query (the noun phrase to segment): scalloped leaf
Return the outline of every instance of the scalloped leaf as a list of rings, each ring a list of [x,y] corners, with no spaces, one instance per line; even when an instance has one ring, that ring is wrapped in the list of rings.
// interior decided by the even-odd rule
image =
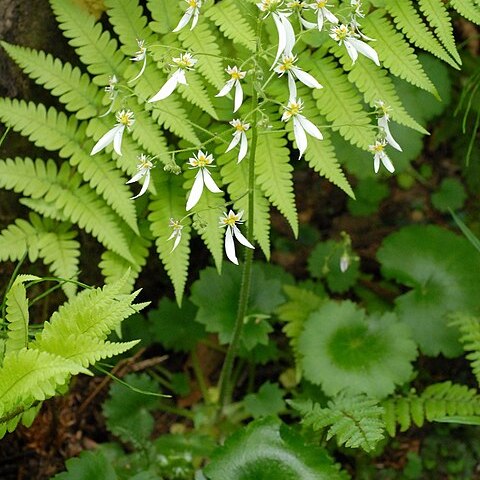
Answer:
[[[207,480],[273,480],[339,480],[344,478],[329,456],[325,449],[316,446],[308,445],[300,435],[276,418],[268,418],[251,422],[248,426],[241,429],[227,439],[224,445],[215,451],[209,464],[204,470]]]
[[[396,299],[396,309],[401,320],[410,327],[415,340],[426,355],[436,355],[442,353],[450,357],[459,355],[462,351],[458,338],[458,330],[448,326],[449,314],[458,311],[474,313],[480,306],[476,285],[480,284],[480,257],[467,240],[437,226],[417,226],[406,227],[386,238],[376,256],[382,264],[382,272],[388,278],[392,278],[412,289]]]
[[[364,310],[357,308],[352,302],[346,301],[339,303],[328,301],[315,312],[310,315],[299,338],[298,345],[303,356],[302,365],[305,378],[315,384],[320,384],[327,395],[334,395],[348,387],[353,393],[363,393],[375,397],[383,397],[392,393],[396,385],[400,385],[408,381],[413,371],[411,363],[416,357],[416,345],[410,338],[408,326],[398,322],[395,314],[387,313],[380,317],[376,315],[367,316]]]

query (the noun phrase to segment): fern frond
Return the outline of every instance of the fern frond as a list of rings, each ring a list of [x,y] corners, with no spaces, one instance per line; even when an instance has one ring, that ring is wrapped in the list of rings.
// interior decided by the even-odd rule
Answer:
[[[86,185],[81,185],[81,180],[79,176],[71,173],[69,165],[64,163],[58,171],[53,159],[45,162],[39,159],[33,161],[29,158],[23,159],[14,159],[0,160],[0,187],[11,189],[33,198],[43,197],[50,203],[54,203],[56,207],[66,219],[93,234],[106,248],[114,251],[129,261],[134,262],[118,224],[118,218],[103,200],[99,197]]]
[[[385,409],[385,413],[384,417],[387,431],[391,437],[395,436],[396,426],[398,423],[402,432],[411,427],[412,423],[418,427],[422,427],[425,421],[432,421],[438,418],[449,416],[471,416],[480,414],[480,397],[476,390],[463,385],[453,384],[449,381],[432,385],[426,388],[422,394],[418,395],[413,392],[404,397],[394,397],[383,402],[382,405]]]
[[[189,72],[188,81],[188,86],[181,85],[178,90],[182,97],[192,104],[198,107],[203,111],[207,112],[213,119],[218,119],[218,116],[213,106],[210,95],[205,88],[202,80],[198,73],[194,72]]]
[[[456,326],[460,331],[460,341],[463,345],[464,350],[467,352],[466,358],[470,361],[472,370],[479,384],[480,384],[480,322],[479,318],[467,315],[457,314],[451,324],[452,326]]]
[[[210,23],[207,18],[202,16],[194,30],[187,29],[183,29],[179,35],[180,40],[185,49],[194,53],[199,59],[197,66],[197,70],[217,89],[221,89],[225,81],[224,66],[221,59],[222,55],[219,45],[220,43],[216,36],[216,30]]]
[[[106,341],[84,334],[75,333],[67,337],[55,336],[48,336],[40,342],[36,344],[32,344],[32,347],[61,357],[74,362],[86,368],[102,359],[109,358],[120,354],[130,349],[137,344],[139,340],[118,343],[114,342]]]
[[[31,348],[43,350],[45,345],[67,338],[71,335],[76,336],[87,336],[91,338],[96,338],[103,341],[110,332],[120,325],[122,321],[143,308],[147,304],[140,304],[136,305],[132,303],[140,291],[127,295],[121,293],[124,288],[126,280],[125,275],[121,281],[100,288],[84,290],[59,308],[44,325],[43,330],[36,335],[35,341],[31,343]]]
[[[241,44],[251,52],[255,51],[256,40],[255,31],[248,16],[244,14],[248,7],[245,3],[241,5],[235,0],[224,0],[221,4],[217,4],[208,9],[205,13],[207,17],[213,21],[224,35],[235,43]],[[255,7],[252,6],[252,12]]]
[[[419,0],[418,3],[420,9],[429,22],[431,27],[433,27],[436,34],[446,49],[458,64],[463,64],[456,48],[453,32],[453,28],[450,17],[443,2],[436,0]]]
[[[162,130],[161,129],[158,124],[153,121],[151,116],[146,113],[140,106],[132,106],[131,110],[134,112],[136,121],[136,127],[132,131],[132,138],[147,152],[155,156],[167,153],[168,149],[167,141]]]
[[[246,195],[248,191],[248,164],[246,160],[238,164],[234,152],[217,156],[217,164],[222,167],[220,171],[223,184],[227,186],[228,192],[234,203],[234,207],[235,211],[243,210],[245,213],[248,212],[248,196]],[[257,184],[255,188],[254,201],[254,237],[258,242],[266,258],[269,259],[270,255],[270,204]],[[248,222],[248,217],[246,214],[243,219]]]
[[[458,70],[459,66],[444,49],[424,22],[410,0],[393,0],[385,3],[386,9],[392,16],[396,25],[414,45],[436,56]]]
[[[369,144],[373,144],[374,132],[370,124],[370,119],[364,108],[361,95],[347,79],[344,74],[343,70],[337,67],[333,58],[329,57],[320,58],[317,53],[313,53],[310,58],[305,64],[310,66],[310,73],[325,87],[312,93],[316,100],[316,104],[319,111],[328,121],[333,129],[338,132],[348,141],[362,149],[368,149]]]
[[[181,16],[181,11],[179,7],[179,4],[170,0],[147,0],[147,7],[153,19],[149,26],[153,31],[163,36],[166,34],[171,33],[178,23]]]
[[[407,42],[402,33],[395,29],[391,22],[387,19],[384,10],[378,9],[361,20],[366,34],[376,39],[375,47],[381,60],[385,67],[389,69],[391,73],[407,81],[412,84],[429,92],[439,98],[438,92],[433,84],[426,74],[413,49]]]
[[[108,251],[103,252],[101,261],[99,265],[106,284],[117,282],[124,276],[126,272],[129,268],[131,272],[126,281],[124,293],[131,293],[133,289],[136,279],[140,273],[142,268],[146,264],[151,240],[146,238],[149,232],[143,233],[139,236],[135,235],[126,229],[122,229],[128,244],[131,254],[135,261],[135,263],[128,262],[120,256],[114,252]]]
[[[352,395],[347,392],[343,392],[327,403],[327,407],[323,408],[317,403],[309,401],[295,401],[291,402],[294,408],[300,411],[303,417],[302,423],[316,431],[320,431],[328,427],[327,440],[336,437],[338,445],[353,448],[361,448],[367,452],[372,451],[384,436],[385,424],[382,417],[384,412],[383,408],[378,405],[378,401],[361,394]]]
[[[150,222],[150,228],[155,241],[157,251],[166,271],[170,278],[174,287],[177,303],[181,303],[182,298],[187,278],[190,250],[190,216],[183,221],[182,238],[177,248],[171,253],[173,245],[168,239],[172,232],[169,223],[170,219],[179,220],[185,217],[185,194],[182,186],[183,182],[181,178],[159,171],[153,178],[157,193],[149,207],[150,213],[148,218]]]
[[[293,188],[293,178],[292,174],[293,168],[290,164],[290,153],[286,145],[286,140],[283,136],[283,133],[268,130],[259,134],[257,147],[256,160],[256,182],[270,202],[282,213],[289,223],[295,236],[298,236],[298,221]]]
[[[12,431],[20,419],[20,415],[9,419],[9,414],[15,413],[19,406],[22,413],[36,401],[42,401],[54,395],[58,387],[64,385],[72,375],[80,373],[90,374],[90,372],[78,364],[49,353],[26,348],[5,355],[2,367],[0,371],[0,418],[5,419],[0,425],[0,438],[8,431]]]
[[[6,320],[8,324],[7,338],[5,346],[5,353],[8,354],[28,347],[28,326],[29,322],[28,301],[24,284],[26,282],[39,279],[40,278],[32,275],[19,275],[14,282],[6,295]]]
[[[68,62],[64,63],[59,59],[44,52],[9,44],[5,42],[0,42],[9,55],[22,69],[28,75],[38,84],[43,86],[47,89],[63,103],[68,111],[75,112],[78,119],[87,119],[96,115],[101,105],[101,99],[98,88],[92,83],[90,77],[82,72],[78,67],[74,67]]]
[[[449,4],[461,15],[476,24],[480,26],[480,5],[473,0],[450,0]]]
[[[0,261],[4,261],[8,260],[13,261],[17,261],[21,259],[26,252],[30,261],[31,262],[35,262],[38,257],[39,249],[39,233],[35,227],[30,223],[23,219],[16,219],[15,223],[11,224],[0,232]]]
[[[51,6],[62,30],[69,40],[69,44],[74,47],[82,62],[93,76],[93,83],[102,86],[108,85],[108,78],[113,75],[122,78],[127,64],[124,56],[118,48],[117,40],[111,38],[109,33],[103,30],[100,23],[96,23],[94,18],[72,0],[50,0]]]
[[[285,323],[283,330],[286,335],[290,340],[290,345],[292,349],[295,359],[297,378],[301,377],[301,353],[298,347],[298,338],[303,330],[304,324],[310,314],[319,308],[324,300],[312,291],[295,286],[289,285],[284,285],[283,288],[288,300],[277,309],[277,316]]]

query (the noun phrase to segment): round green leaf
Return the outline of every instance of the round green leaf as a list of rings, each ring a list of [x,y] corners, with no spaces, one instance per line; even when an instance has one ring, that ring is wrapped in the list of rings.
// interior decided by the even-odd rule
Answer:
[[[455,178],[447,178],[442,181],[439,189],[431,195],[431,200],[434,207],[441,212],[448,212],[449,209],[456,210],[462,208],[467,196],[465,189],[461,182]]]
[[[348,387],[355,393],[364,393],[376,397],[383,397],[393,392],[396,385],[400,385],[408,381],[412,373],[411,363],[416,357],[416,347],[410,336],[409,328],[398,322],[394,314],[388,313],[380,317],[375,315],[367,318],[365,311],[356,307],[353,303],[348,301],[339,303],[331,301],[325,303],[315,312],[310,315],[299,338],[299,349],[302,353],[302,366],[305,378],[313,383],[321,385],[326,394],[332,396]]]
[[[480,297],[478,293],[480,282],[480,256],[467,240],[451,232],[435,226],[409,226],[387,237],[378,252],[377,256],[382,265],[382,272],[387,277],[392,278],[412,289],[395,300],[399,318],[411,327],[414,339],[426,355],[436,355],[440,353],[450,357],[461,354],[462,349],[458,339],[458,329],[449,326],[449,314],[457,311],[471,313],[480,307]]]
[[[204,472],[208,480],[337,480],[344,478],[323,448],[307,445],[300,435],[277,419],[271,417],[255,421],[238,431],[227,440],[224,446],[218,449],[214,454],[209,465],[205,468]]]

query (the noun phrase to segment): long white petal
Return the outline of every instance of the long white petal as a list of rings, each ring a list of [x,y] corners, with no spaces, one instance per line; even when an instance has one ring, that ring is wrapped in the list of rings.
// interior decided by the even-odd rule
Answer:
[[[307,147],[307,139],[306,134],[302,126],[298,120],[297,117],[293,117],[294,136],[300,153],[299,158],[301,158]]]
[[[213,193],[220,193],[222,192],[216,184],[211,176],[210,172],[205,168],[202,169],[203,181],[208,190]]]
[[[238,156],[238,160],[237,163],[240,163],[245,157],[247,153],[248,147],[248,143],[246,135],[243,131],[241,134],[241,139],[240,148]]]
[[[350,38],[345,40],[345,44],[349,43],[360,53],[370,59],[378,66],[380,66],[379,58],[377,53],[371,46],[364,42],[355,38]]]
[[[193,30],[197,24],[198,23],[199,15],[199,9],[197,8],[196,7],[195,12],[193,18],[192,24],[190,30]]]
[[[188,85],[186,78],[185,71],[182,69],[178,69],[175,73],[177,80],[177,81],[179,84]]]
[[[254,249],[254,247],[248,240],[241,232],[235,224],[232,228],[233,228],[233,232],[236,239],[243,245],[249,248]]]
[[[305,117],[302,115],[298,115],[297,118],[303,129],[310,135],[322,141],[323,137],[323,136],[318,128],[318,127]]]
[[[328,21],[329,21],[334,24],[338,24],[339,21],[337,17],[327,9],[325,7],[323,12],[325,17]]]
[[[225,241],[225,252],[228,259],[232,262],[237,265],[239,264],[236,255],[232,229],[230,226],[226,226]]]
[[[344,43],[345,46],[348,54],[352,60],[352,64],[356,64],[355,63],[358,57],[358,52],[354,46],[347,40],[345,40]]]
[[[403,151],[399,144],[396,141],[393,137],[390,131],[388,122],[387,118],[384,116],[378,119],[378,126],[382,127],[384,129],[386,141],[394,148],[400,151]]]
[[[173,31],[173,32],[177,32],[186,26],[190,20],[194,11],[189,8],[187,10],[180,20],[177,26]]]
[[[285,50],[287,39],[285,30],[283,26],[283,23],[280,17],[277,13],[272,13],[272,17],[275,23],[277,29],[278,35],[278,46],[276,55],[275,59],[271,68],[275,66],[280,56]]]
[[[113,138],[113,147],[115,152],[120,156],[122,156],[121,149],[121,145],[123,134],[125,129],[125,125],[120,125]]]
[[[391,173],[394,173],[395,169],[390,159],[386,153],[382,152],[381,156],[381,160],[386,169]]]
[[[286,45],[284,50],[286,55],[291,55],[295,42],[296,39],[294,30],[288,18],[284,13],[280,15],[286,36]]]
[[[377,152],[374,156],[374,172],[377,173],[378,173],[380,166],[380,157],[378,153]]]
[[[143,60],[143,63],[140,71],[135,77],[128,81],[128,83],[131,83],[138,79],[144,72],[145,68],[146,68],[146,64],[147,60],[146,55]]]
[[[141,169],[143,170],[138,171],[131,179],[126,182],[126,184],[130,184],[139,181],[144,175],[145,177],[146,173],[145,169]]]
[[[159,101],[164,99],[168,97],[174,91],[177,86],[178,82],[178,69],[166,82],[157,94],[155,94],[152,98],[148,100],[149,103]]]
[[[171,253],[176,249],[179,244],[181,240],[181,234],[176,234],[174,244],[171,251],[169,252]]]
[[[201,170],[199,170],[196,175],[195,180],[190,193],[187,201],[186,210],[188,211],[194,207],[199,201],[203,191],[203,184],[204,186],[203,178]]]
[[[235,82],[235,80],[230,78],[222,88],[219,93],[214,96],[218,97],[222,97],[227,95],[231,90],[232,89]]]
[[[319,8],[317,15],[317,27],[319,31],[322,31],[324,22],[324,18],[323,11],[320,9]]]
[[[132,197],[131,198],[131,199],[135,199],[141,196],[147,191],[150,181],[150,170],[147,170],[147,174],[146,172],[145,177],[144,183],[140,191],[136,196]]]
[[[122,125],[117,125],[111,129],[101,137],[92,149],[90,155],[94,155],[105,148],[108,145],[113,142],[113,140],[118,130],[121,126]]]
[[[224,152],[226,153],[228,152],[237,146],[240,141],[242,132],[238,131],[234,133],[234,135],[232,140],[229,145],[226,151]]]
[[[297,97],[297,90],[295,80],[292,73],[289,70],[287,73],[288,80],[289,96],[289,101],[295,101]]]
[[[296,67],[293,67],[292,70],[300,82],[301,82],[308,87],[318,89],[323,88],[321,84],[310,74]]]
[[[241,106],[243,102],[243,90],[240,82],[237,80],[235,83],[235,91],[234,108],[233,112],[236,112]]]
[[[300,20],[305,29],[309,30],[317,27],[318,26],[314,23],[310,22],[306,20],[300,16]]]

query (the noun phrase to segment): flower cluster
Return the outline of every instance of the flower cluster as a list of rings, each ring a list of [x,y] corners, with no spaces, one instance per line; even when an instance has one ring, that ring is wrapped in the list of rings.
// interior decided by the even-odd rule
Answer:
[[[135,122],[134,113],[129,110],[122,110],[116,113],[116,118],[117,122],[114,127],[101,137],[92,149],[90,155],[94,155],[102,150],[112,143],[114,150],[118,155],[122,156],[121,148],[121,144],[125,128],[129,131]]]
[[[237,224],[242,224],[243,210],[236,214],[231,210],[227,213],[224,213],[222,217],[220,217],[220,228],[226,228],[225,235],[225,251],[227,258],[235,264],[238,265],[235,248],[234,239],[235,238],[243,245],[254,250],[254,247],[241,232],[237,226]]]
[[[153,167],[150,157],[144,154],[138,156],[139,163],[137,165],[137,173],[130,179],[125,183],[128,184],[136,182],[144,178],[144,182],[142,187],[139,193],[130,199],[135,199],[139,197],[144,194],[147,190],[150,182],[150,171]]]

